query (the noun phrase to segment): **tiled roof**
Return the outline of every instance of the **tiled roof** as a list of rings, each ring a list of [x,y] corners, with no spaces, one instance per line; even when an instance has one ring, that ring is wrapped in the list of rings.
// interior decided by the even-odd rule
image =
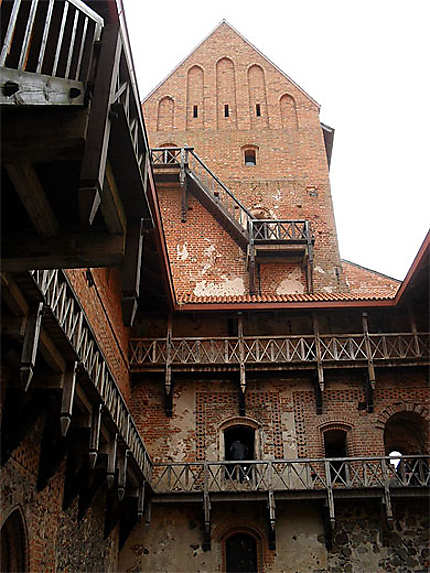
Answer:
[[[179,305],[195,303],[204,304],[235,303],[268,303],[327,302],[336,302],[375,301],[392,300],[395,296],[395,292],[388,295],[359,295],[348,293],[335,293],[320,292],[311,294],[304,293],[302,294],[293,294],[279,295],[275,294],[265,295],[248,295],[250,294],[238,295],[210,296],[197,296],[193,294],[183,294],[179,296],[177,301]]]

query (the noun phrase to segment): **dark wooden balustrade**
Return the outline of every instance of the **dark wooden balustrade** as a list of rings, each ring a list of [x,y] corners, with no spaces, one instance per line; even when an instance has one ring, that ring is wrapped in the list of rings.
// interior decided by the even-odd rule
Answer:
[[[240,354],[240,337],[188,337],[171,339],[170,360],[172,367],[183,368],[192,367],[194,370],[199,367],[203,370],[211,366],[238,367],[242,360],[249,367],[269,366],[283,368],[287,365],[313,367],[319,360],[326,365],[354,365],[359,367],[370,359],[381,365],[385,362],[400,360],[409,361],[427,361],[430,357],[430,333],[388,333],[362,334],[345,334],[319,335],[320,357],[317,353],[317,337],[313,335],[293,336],[244,336],[242,340],[243,348],[243,358]],[[130,340],[129,350],[130,368],[134,371],[164,367],[167,357],[167,338],[134,338]]]

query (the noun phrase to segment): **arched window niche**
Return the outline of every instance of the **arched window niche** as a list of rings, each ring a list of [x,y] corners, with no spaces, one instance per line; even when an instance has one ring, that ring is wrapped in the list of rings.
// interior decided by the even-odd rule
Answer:
[[[247,452],[247,457],[244,459],[262,459],[262,454],[260,428],[260,424],[254,419],[246,417],[236,417],[225,421],[219,426],[218,433],[218,460],[232,460],[232,448],[233,442],[238,441],[245,445]]]
[[[245,528],[231,530],[224,535],[222,539],[223,553],[223,570],[227,573],[258,573],[262,571],[261,563],[262,559],[262,549],[261,536],[251,529]]]
[[[1,527],[1,571],[10,573],[21,572],[26,572],[29,570],[28,563],[28,536],[24,516],[20,507],[16,507],[11,512]]]
[[[258,155],[258,147],[254,145],[247,145],[242,147],[242,152],[243,162],[246,167],[250,167],[255,166],[257,165]]]

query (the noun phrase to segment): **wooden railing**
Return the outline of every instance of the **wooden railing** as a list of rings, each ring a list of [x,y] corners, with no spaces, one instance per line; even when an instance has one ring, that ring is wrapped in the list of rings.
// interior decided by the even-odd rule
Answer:
[[[310,224],[307,220],[265,219],[254,219],[251,221],[253,240],[257,243],[268,243],[277,242],[282,243],[286,242],[307,243],[312,240]]]
[[[3,2],[1,7],[2,15],[2,25],[5,29],[0,55],[0,66],[13,69],[47,75],[48,76],[86,82],[91,66],[94,43],[99,40],[104,23],[101,17],[80,0],[47,0],[40,2],[36,0],[27,1],[15,0]]]
[[[181,463],[157,463],[153,465],[152,488],[157,493],[229,492],[240,491],[245,492],[256,491],[311,491],[329,489],[342,489],[430,487],[430,455],[418,455],[416,456],[402,456],[396,468],[390,461],[391,457],[370,457],[279,460],[253,460],[237,462],[227,461],[216,461]]]
[[[30,273],[34,282],[42,294],[46,311],[55,319],[68,341],[75,354],[76,361],[80,363],[97,394],[100,402],[114,425],[120,437],[141,471],[145,479],[149,480],[151,475],[151,461],[131,415],[93,333],[88,320],[64,274],[61,270],[37,270]]]
[[[188,173],[198,185],[202,187],[205,191],[219,206],[231,220],[235,222],[246,234],[249,232],[251,221],[253,217],[251,213],[235,196],[201,159],[195,152],[192,147],[176,148],[166,148],[153,148],[151,151],[151,158],[154,167],[167,167],[176,166],[180,168],[184,173]]]
[[[315,364],[318,358],[317,353],[316,338],[313,334],[303,336],[243,336],[243,361],[241,356],[240,339],[236,337],[171,338],[170,361],[172,366],[193,365],[237,365],[242,361],[246,364],[305,363]],[[319,337],[321,362],[359,362],[371,359],[375,361],[385,361],[393,359],[430,359],[430,333],[384,333],[368,335],[369,346],[365,334],[322,335]],[[129,351],[130,367],[137,370],[156,365],[164,366],[167,358],[167,338],[135,338],[130,340]]]

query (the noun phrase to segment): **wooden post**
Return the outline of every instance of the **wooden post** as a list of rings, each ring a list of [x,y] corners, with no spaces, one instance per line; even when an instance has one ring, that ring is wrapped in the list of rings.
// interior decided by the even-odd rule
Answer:
[[[203,497],[204,513],[204,538],[202,546],[203,551],[211,550],[211,505],[208,490],[208,466],[207,462],[204,462],[204,493]]]
[[[106,451],[108,459],[107,462],[107,473],[106,477],[108,489],[110,489],[113,487],[115,478],[116,470],[117,451],[118,437],[118,433],[115,433],[111,440],[106,447]]]
[[[383,503],[385,507],[385,510],[388,527],[392,529],[393,521],[393,515],[391,502],[390,487],[389,489],[390,481],[389,474],[387,470],[386,461],[384,458],[381,461],[382,469],[384,480],[384,488]]]
[[[248,231],[249,235],[248,252],[248,262],[249,282],[249,286],[250,294],[252,295],[256,294],[256,274],[255,253],[254,234],[254,230],[253,221],[249,219],[248,222]]]
[[[89,463],[90,469],[94,469],[95,467],[98,455],[101,424],[102,416],[103,405],[98,403],[93,409],[91,425],[90,433],[89,450]]]
[[[245,404],[246,382],[245,357],[244,341],[243,318],[242,313],[238,313],[238,334],[239,356],[239,379],[240,399],[239,410],[240,415],[245,415]]]
[[[414,342],[416,357],[420,357],[421,353],[419,341],[416,324],[415,318],[415,314],[412,306],[408,304],[408,311],[409,321],[411,326],[411,330],[414,338]]]
[[[87,136],[81,169],[79,200],[79,206],[81,222],[84,226],[92,224],[101,200],[101,195],[104,183],[111,123],[109,116],[111,102],[115,93],[122,47],[119,31],[119,22],[116,21],[105,26],[103,33],[100,54],[95,81],[94,96],[92,101],[88,123]]]
[[[325,467],[327,494],[327,498],[329,513],[329,521],[331,530],[333,531],[335,527],[335,514],[333,492],[332,488],[331,471],[330,464],[327,459],[324,461]]]
[[[368,325],[368,316],[367,312],[362,312],[362,322],[364,337],[365,346],[367,357],[368,369],[369,383],[373,391],[375,388],[375,372],[370,343]]]
[[[276,549],[276,509],[274,492],[270,489],[268,492],[268,505],[269,527],[269,547],[272,551]]]

